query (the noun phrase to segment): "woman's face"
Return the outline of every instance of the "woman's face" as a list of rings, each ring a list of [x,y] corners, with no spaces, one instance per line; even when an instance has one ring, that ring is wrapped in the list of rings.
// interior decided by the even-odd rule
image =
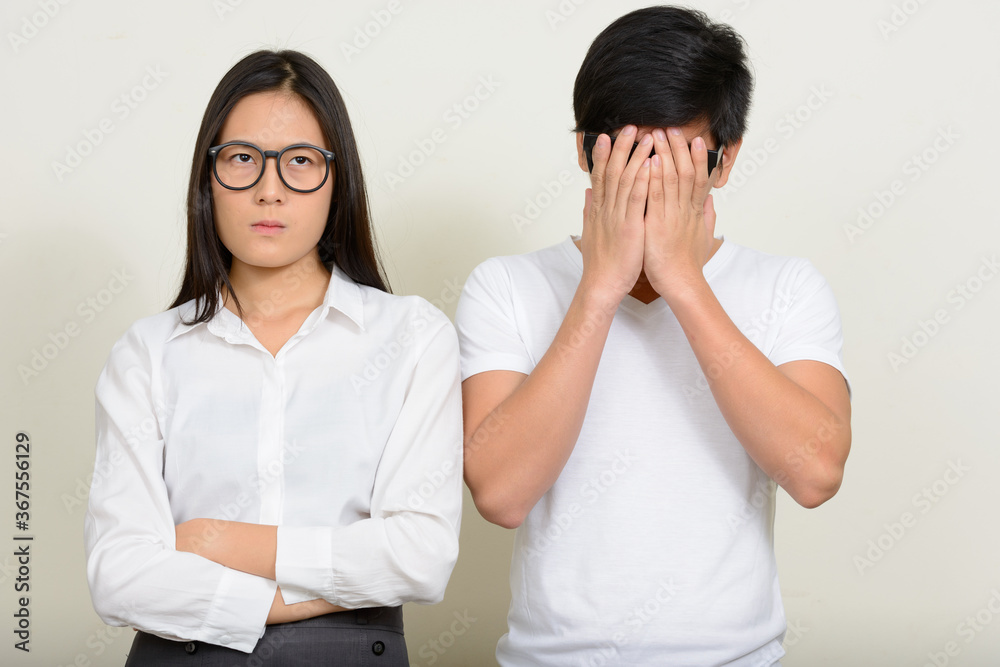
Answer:
[[[335,162],[331,163],[329,176],[321,189],[308,193],[301,193],[287,188],[279,177],[275,158],[267,158],[263,175],[255,185],[245,190],[231,190],[223,187],[213,175],[211,179],[216,230],[221,241],[233,255],[233,269],[238,262],[259,268],[278,268],[292,265],[311,254],[318,254],[317,245],[323,233],[331,204],[335,177]],[[237,141],[253,144],[262,149],[279,151],[292,144],[308,144],[329,149],[315,115],[309,106],[298,96],[284,91],[273,91],[250,95],[240,100],[228,115],[220,131],[218,144]]]

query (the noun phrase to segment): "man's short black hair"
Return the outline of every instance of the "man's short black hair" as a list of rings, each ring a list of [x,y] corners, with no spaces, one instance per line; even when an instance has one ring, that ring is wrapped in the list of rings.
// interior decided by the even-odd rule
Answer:
[[[707,121],[711,133],[720,146],[733,144],[744,135],[752,96],[753,80],[742,38],[728,25],[712,22],[704,12],[669,6],[654,6],[626,14],[607,27],[593,42],[578,73],[574,87],[574,108],[577,132],[611,132],[628,124],[657,127],[681,126],[700,120]]]

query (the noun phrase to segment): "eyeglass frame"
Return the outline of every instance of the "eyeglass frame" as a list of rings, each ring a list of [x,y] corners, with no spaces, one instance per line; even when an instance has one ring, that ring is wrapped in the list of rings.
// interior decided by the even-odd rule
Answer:
[[[593,161],[592,152],[595,145],[600,134],[609,134],[613,148],[616,137],[612,136],[608,133],[599,133],[583,132],[583,150],[587,160],[588,167],[588,171],[592,173],[593,167]],[[710,176],[716,166],[721,163],[721,153],[725,148],[721,147],[716,149],[707,149],[708,157],[708,172]],[[634,142],[628,157],[630,159],[635,150],[639,147],[638,142]]]
[[[235,191],[247,190],[257,185],[263,176],[266,169],[267,159],[273,157],[275,161],[276,168],[279,178],[284,185],[292,191],[305,194],[315,192],[324,186],[330,175],[330,164],[335,158],[335,154],[331,151],[310,144],[300,143],[287,146],[280,150],[264,150],[254,144],[244,141],[232,141],[208,148],[208,154],[212,162],[212,171],[218,183],[227,189]],[[316,150],[325,158],[326,170],[324,177],[320,184],[314,188],[306,190],[293,187],[285,180],[280,165],[280,157],[287,151],[295,148],[310,148]],[[263,163],[256,179],[248,185],[237,187],[227,185],[220,177],[217,170],[217,156],[222,149],[233,145],[240,145],[247,146],[256,150],[263,156]]]

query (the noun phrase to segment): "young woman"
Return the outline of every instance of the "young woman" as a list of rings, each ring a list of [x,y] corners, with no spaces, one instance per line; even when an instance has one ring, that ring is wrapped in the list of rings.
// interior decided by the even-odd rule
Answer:
[[[407,665],[400,604],[440,601],[456,559],[461,508],[461,416],[456,335],[448,319],[421,298],[389,295],[374,248],[359,157],[343,100],[329,75],[313,60],[295,51],[261,51],[244,58],[225,75],[208,104],[197,139],[188,194],[188,251],[182,288],[170,311],[137,321],[116,344],[97,385],[97,459],[85,529],[89,579],[94,607],[106,623],[139,629],[126,665]]]

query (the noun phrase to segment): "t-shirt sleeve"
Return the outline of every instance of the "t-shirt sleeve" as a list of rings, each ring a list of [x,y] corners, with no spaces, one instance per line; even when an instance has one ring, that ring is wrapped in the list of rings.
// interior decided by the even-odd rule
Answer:
[[[791,300],[777,334],[777,338],[767,357],[777,366],[796,360],[811,360],[823,362],[837,369],[844,377],[850,393],[850,382],[843,363],[843,335],[839,310],[832,289],[816,268],[806,260],[802,260],[790,281]]]
[[[518,330],[510,276],[505,266],[495,257],[479,265],[468,278],[463,288],[456,314],[456,327],[459,338],[462,381],[484,371],[505,370],[529,374],[535,365]]]

